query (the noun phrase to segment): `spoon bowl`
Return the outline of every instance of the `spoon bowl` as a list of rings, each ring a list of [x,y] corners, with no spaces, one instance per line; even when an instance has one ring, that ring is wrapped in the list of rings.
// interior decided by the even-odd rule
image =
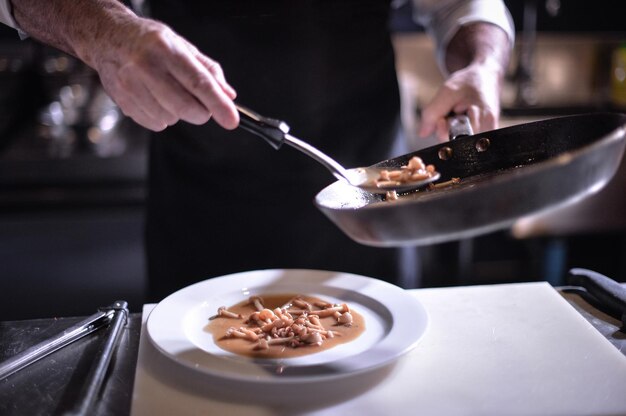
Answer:
[[[341,177],[353,186],[357,187],[371,193],[380,194],[385,194],[392,191],[399,193],[407,192],[421,188],[440,179],[440,174],[436,171],[427,178],[408,182],[404,182],[396,181],[392,183],[382,183],[379,179],[383,171],[389,171],[389,168],[382,168],[371,166],[373,167],[359,167],[346,170],[347,178]]]

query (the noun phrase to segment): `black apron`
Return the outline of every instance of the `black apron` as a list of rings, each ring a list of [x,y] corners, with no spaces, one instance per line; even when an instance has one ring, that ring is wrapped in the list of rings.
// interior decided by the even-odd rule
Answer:
[[[150,301],[156,301],[178,289],[206,278],[242,271],[271,268],[309,268],[353,272],[394,282],[398,279],[397,250],[365,247],[349,240],[316,209],[312,202],[315,194],[335,180],[324,167],[288,146],[276,151],[259,138],[239,129],[227,132],[211,121],[202,127],[182,122],[152,137],[150,153],[150,180],[147,223],[147,246]],[[387,157],[399,128],[399,99],[392,47],[388,30],[389,1],[385,0],[216,0],[202,2],[175,0],[152,0],[151,17],[164,21],[203,52],[220,63],[229,82],[238,92],[237,102],[269,116],[285,120],[291,127],[291,133],[323,150],[347,167],[371,164]]]

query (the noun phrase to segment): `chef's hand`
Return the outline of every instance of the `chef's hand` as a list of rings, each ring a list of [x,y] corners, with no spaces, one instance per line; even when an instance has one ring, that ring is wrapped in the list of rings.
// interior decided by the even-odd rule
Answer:
[[[464,113],[468,115],[473,131],[478,132],[498,128],[500,108],[500,93],[511,50],[511,45],[505,32],[497,26],[485,23],[475,23],[461,28],[449,43],[446,55],[446,64],[450,74],[433,98],[422,110],[419,137],[427,137],[435,133],[438,139],[442,141],[448,140],[448,127],[446,116],[452,112],[457,114]]]
[[[205,55],[163,23],[138,16],[117,0],[82,1],[68,0],[43,1],[37,0],[13,1],[13,14],[21,29],[34,38],[76,56],[98,72],[104,88],[125,114],[148,129],[159,131],[182,120],[195,124],[205,124],[211,117],[224,128],[232,129],[238,126],[239,118],[233,100],[236,94],[234,90],[226,81],[220,65]]]
[[[92,64],[99,75],[104,88],[125,114],[143,126],[154,131],[159,131],[182,120],[198,125],[206,123],[211,117],[224,128],[233,129],[238,125],[238,113],[233,103],[237,92],[226,82],[221,66],[215,61],[204,55],[194,46],[178,35],[164,24],[147,19],[137,18],[134,25],[128,28],[124,37],[125,41],[114,48],[102,48],[101,53],[94,54]]]
[[[449,131],[446,116],[452,112],[456,114],[467,114],[474,132],[496,129],[498,125],[500,108],[500,84],[497,80],[499,76],[497,71],[477,65],[470,65],[451,74],[437,92],[432,101],[422,109],[419,134],[420,137],[428,137],[434,133],[440,141],[448,141]]]

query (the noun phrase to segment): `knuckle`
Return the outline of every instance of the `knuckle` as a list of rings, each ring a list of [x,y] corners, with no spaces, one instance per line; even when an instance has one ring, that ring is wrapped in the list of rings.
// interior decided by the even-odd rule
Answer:
[[[189,85],[192,91],[207,91],[211,93],[214,92],[214,88],[213,84],[207,77],[207,76],[199,72],[195,72],[189,79]]]
[[[209,59],[206,66],[208,70],[214,73],[222,73],[223,71],[221,66],[219,63],[219,62],[212,60]]]
[[[158,49],[169,48],[170,44],[169,39],[169,32],[167,29],[159,28],[152,28],[152,29],[145,31],[142,36],[141,43],[144,47],[143,46],[142,50],[147,51]]]
[[[130,55],[127,60],[127,66],[131,66],[133,71],[137,68],[144,68],[148,66],[152,66],[157,65],[164,53],[171,51],[172,48],[172,44],[166,31],[157,29],[152,29],[144,32],[138,39],[130,51]]]
[[[183,120],[197,124],[203,124],[209,121],[211,114],[208,110],[194,103],[195,104],[187,105],[181,107],[180,112],[180,116]]]

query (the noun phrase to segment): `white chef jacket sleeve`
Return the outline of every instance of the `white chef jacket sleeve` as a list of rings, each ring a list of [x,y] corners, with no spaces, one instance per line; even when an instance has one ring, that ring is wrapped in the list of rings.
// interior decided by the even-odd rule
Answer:
[[[496,25],[505,31],[512,46],[515,39],[515,30],[512,18],[507,8],[502,0],[413,0],[414,8],[414,16],[418,23],[425,27],[426,31],[433,39],[436,45],[437,51],[436,57],[440,68],[444,74],[448,73],[445,64],[445,53],[449,42],[461,26],[477,22],[484,22]]]
[[[29,36],[24,32],[23,32],[13,17],[12,12],[11,5],[9,0],[0,0],[0,22],[8,26],[17,30],[20,37],[23,39]]]

